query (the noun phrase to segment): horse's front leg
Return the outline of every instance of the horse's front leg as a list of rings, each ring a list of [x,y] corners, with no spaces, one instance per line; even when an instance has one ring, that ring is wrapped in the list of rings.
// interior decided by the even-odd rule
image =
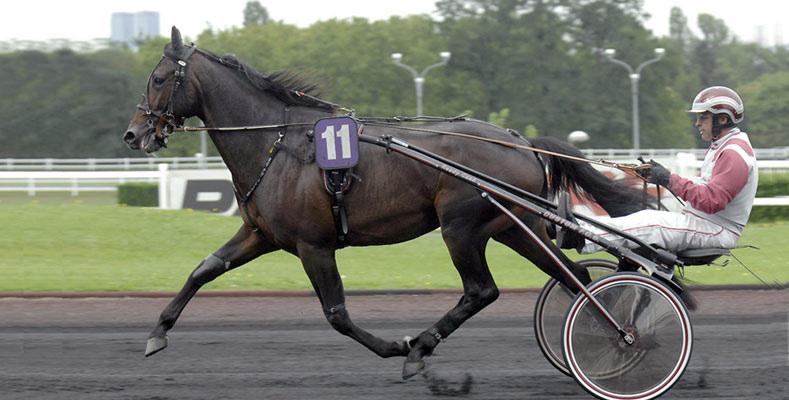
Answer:
[[[191,274],[180,291],[161,313],[158,323],[149,336],[145,353],[146,358],[166,348],[168,343],[167,333],[173,326],[187,304],[201,287],[229,270],[236,268],[256,258],[261,255],[278,249],[261,235],[243,224],[238,232],[225,244],[219,249],[204,259]]]
[[[406,356],[410,350],[406,339],[397,341],[387,341],[371,334],[355,325],[351,320],[345,305],[345,299],[342,281],[337,269],[334,249],[319,247],[303,242],[298,244],[298,255],[321,303],[326,319],[337,332],[352,338],[376,354],[381,357]]]

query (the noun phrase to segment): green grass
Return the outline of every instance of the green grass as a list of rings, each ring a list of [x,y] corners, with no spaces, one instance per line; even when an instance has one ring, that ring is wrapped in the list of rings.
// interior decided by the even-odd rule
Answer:
[[[75,196],[71,196],[70,192],[66,191],[58,192],[36,192],[35,196],[28,196],[27,192],[21,191],[15,191],[13,192],[0,192],[0,207],[7,205],[42,204],[75,204],[98,205],[113,205],[118,203],[117,198],[117,193],[113,191],[81,191]]]
[[[173,211],[105,205],[87,205],[75,201],[57,205],[29,202],[20,204],[0,202],[0,291],[131,291],[177,290],[197,264],[231,237],[240,225],[240,219],[186,210]],[[460,288],[460,282],[439,234],[431,233],[411,242],[389,246],[344,249],[338,252],[338,263],[347,289],[410,288]],[[298,259],[284,252],[276,252],[262,257],[243,267],[228,273],[208,285],[209,289],[311,289]],[[756,244],[761,250],[742,249],[735,252],[746,264],[768,281],[789,282],[789,270],[786,266],[785,238],[789,236],[789,223],[750,224],[740,244]],[[548,278],[535,267],[498,243],[491,242],[487,251],[489,263],[499,287],[540,287]],[[728,267],[696,267],[688,269],[687,277],[701,284],[737,283],[758,283],[733,260]]]

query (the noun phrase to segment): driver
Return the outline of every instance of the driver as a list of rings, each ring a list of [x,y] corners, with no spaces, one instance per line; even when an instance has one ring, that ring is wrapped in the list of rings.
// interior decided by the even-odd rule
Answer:
[[[710,142],[710,146],[705,156],[699,177],[688,179],[672,173],[655,161],[650,161],[651,167],[646,170],[645,177],[649,183],[664,186],[687,203],[684,209],[679,212],[644,210],[625,216],[615,218],[603,217],[596,219],[607,225],[628,233],[644,241],[675,253],[689,248],[733,248],[748,220],[757,189],[758,175],[755,156],[747,134],[736,126],[744,119],[744,105],[739,95],[732,89],[722,86],[712,86],[701,91],[696,96],[689,112],[696,114],[695,125],[704,141]],[[573,249],[585,254],[600,251],[602,247],[590,241],[586,242],[581,234],[557,227],[557,245],[562,248]],[[633,247],[637,245],[616,234],[602,230],[581,220],[581,226],[618,245]],[[560,197],[558,215],[578,223],[572,216],[569,199],[566,194]]]

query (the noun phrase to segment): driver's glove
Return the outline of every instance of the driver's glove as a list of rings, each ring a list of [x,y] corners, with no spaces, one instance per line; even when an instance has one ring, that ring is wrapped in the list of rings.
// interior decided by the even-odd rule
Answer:
[[[671,172],[664,167],[659,163],[651,159],[648,163],[651,165],[650,171],[648,176],[646,177],[648,182],[653,184],[662,186],[667,187],[669,183],[671,175]]]

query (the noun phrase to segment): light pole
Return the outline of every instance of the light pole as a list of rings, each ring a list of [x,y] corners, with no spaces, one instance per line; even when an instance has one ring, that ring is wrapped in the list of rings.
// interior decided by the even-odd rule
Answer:
[[[423,108],[422,106],[423,86],[426,74],[432,69],[441,66],[446,65],[451,57],[451,53],[447,51],[439,52],[442,61],[431,65],[425,68],[420,74],[413,68],[401,62],[403,55],[400,53],[392,53],[391,56],[392,61],[397,65],[407,70],[412,74],[415,85],[416,95],[416,115],[421,117]]]
[[[654,48],[655,57],[640,64],[635,70],[628,64],[615,58],[616,50],[611,48],[604,49],[604,54],[607,60],[613,63],[623,66],[628,72],[631,83],[632,109],[633,131],[633,148],[636,152],[640,150],[640,131],[639,120],[638,97],[638,85],[642,69],[646,66],[662,59],[665,54],[665,48]]]

